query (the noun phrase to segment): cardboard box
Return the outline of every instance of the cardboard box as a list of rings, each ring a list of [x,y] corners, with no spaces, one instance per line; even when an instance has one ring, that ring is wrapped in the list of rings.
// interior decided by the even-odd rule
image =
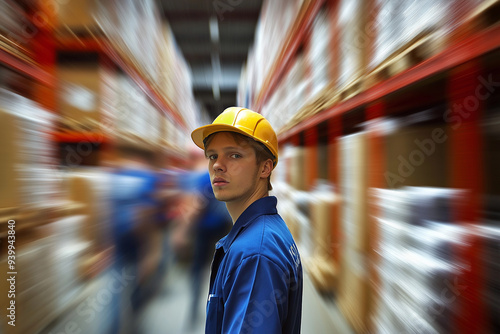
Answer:
[[[363,254],[351,248],[345,248],[339,274],[339,287],[337,303],[340,310],[348,321],[356,333],[370,333],[370,320],[371,290],[368,274],[368,267],[367,257]]]
[[[339,181],[340,191],[343,201],[340,211],[340,217],[342,229],[343,243],[359,251],[364,252],[369,251],[368,216],[368,190],[367,188],[368,162],[367,136],[364,132],[351,135],[339,138]]]
[[[15,327],[7,326],[7,333],[36,333],[43,329],[47,325],[50,320],[50,316],[54,311],[55,286],[58,282],[55,278],[50,263],[53,255],[51,248],[53,244],[52,240],[46,230],[42,227],[33,227],[28,230],[26,229],[16,231],[16,279],[15,286],[16,290],[15,294],[16,318]]]
[[[101,120],[100,109],[100,96],[101,75],[99,67],[97,63],[94,64],[60,65],[57,70],[57,74],[61,85],[58,98],[58,106],[60,114],[62,118],[63,127],[73,130],[86,132],[98,132]]]
[[[310,205],[310,218],[314,235],[313,237],[315,242],[315,255],[333,261],[333,253],[336,245],[338,244],[339,240],[335,240],[334,231],[338,228],[339,218],[331,215],[335,207],[339,205],[339,197],[332,193],[325,193],[323,194],[314,196]]]
[[[0,141],[5,144],[0,146],[0,153],[1,157],[0,168],[0,208],[13,208],[21,206],[20,190],[21,188],[19,180],[18,170],[15,165],[19,163],[18,154],[18,147],[16,117],[12,114],[3,109],[0,100]]]
[[[290,164],[289,168],[290,172],[290,183],[295,189],[300,190],[306,190],[307,185],[305,184],[304,155],[304,147],[295,147],[289,151],[292,152],[290,159]]]
[[[105,247],[107,243],[109,235],[109,224],[110,212],[109,193],[111,185],[111,178],[107,173],[95,172],[90,171],[86,172],[82,172],[72,173],[68,180],[69,197],[72,202],[80,203],[84,205],[80,212],[86,219],[85,223],[81,225],[80,233],[84,240],[93,243],[96,252],[99,246]]]
[[[285,222],[293,237],[295,242],[299,244],[301,240],[301,233],[300,224],[298,220],[297,219],[297,214],[296,209],[291,202],[286,202],[285,210],[280,210],[280,214]]]
[[[306,260],[304,263],[311,278],[313,284],[317,290],[323,293],[331,293],[335,292],[338,286],[338,267],[328,258],[317,257],[313,257]]]
[[[87,28],[91,29],[98,27],[93,17],[97,12],[97,2],[94,0],[73,0],[69,1],[57,1],[56,5],[58,17],[58,23],[61,30],[67,27],[76,33],[85,32]]]
[[[366,26],[368,18],[368,1],[364,0],[343,0],[339,2],[339,10],[338,19],[335,23],[339,32],[338,44],[339,46],[339,56],[338,65],[340,70],[338,82],[342,87],[347,86],[366,72],[368,61],[368,53],[369,40],[372,36],[366,33]]]
[[[386,137],[386,159],[385,164],[387,167],[385,177],[388,188],[399,188],[405,186],[417,186],[448,187],[449,174],[448,143],[448,134],[449,130],[447,126],[431,125],[416,125],[401,128]]]

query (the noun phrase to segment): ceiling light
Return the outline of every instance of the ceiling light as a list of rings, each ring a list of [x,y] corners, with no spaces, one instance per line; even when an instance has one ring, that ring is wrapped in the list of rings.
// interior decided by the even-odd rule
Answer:
[[[216,80],[212,85],[212,89],[213,95],[215,100],[219,101],[220,99],[220,89],[219,84]]]
[[[209,21],[209,25],[211,41],[214,43],[218,43],[219,41],[219,30],[217,18],[214,16],[212,16]]]
[[[221,67],[219,55],[217,52],[212,52],[211,56],[212,66],[212,88],[214,99],[218,101],[220,98],[220,87]]]

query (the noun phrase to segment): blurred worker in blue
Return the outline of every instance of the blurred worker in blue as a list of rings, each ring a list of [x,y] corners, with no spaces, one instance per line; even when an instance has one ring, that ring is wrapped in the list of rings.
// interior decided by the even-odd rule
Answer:
[[[141,290],[140,281],[141,275],[140,266],[147,249],[149,237],[161,219],[159,203],[156,196],[159,178],[152,166],[152,154],[132,148],[120,148],[121,161],[114,171],[112,177],[112,231],[115,249],[113,269],[117,274],[128,277],[126,289],[113,295],[114,316],[111,333],[121,333],[124,326],[131,327],[135,325],[133,321],[134,317],[127,317],[122,315],[136,313],[141,303]]]
[[[190,324],[195,325],[198,318],[198,309],[203,273],[210,262],[216,242],[228,232],[232,225],[231,217],[228,212],[224,203],[217,200],[214,195],[212,188],[209,174],[207,170],[207,160],[203,152],[194,146],[190,151],[190,157],[191,161],[194,165],[188,180],[187,190],[190,194],[189,201],[191,208],[190,222],[195,244],[192,261],[192,296],[190,308]]]
[[[267,120],[259,114],[244,108],[231,107],[227,109],[216,118],[213,123],[194,130],[191,135],[195,144],[204,150],[209,160],[208,170],[214,194],[217,199],[226,203],[226,207],[232,218],[233,226],[230,232],[218,242],[212,264],[207,308],[206,333],[284,333],[289,334],[300,333],[301,321],[303,278],[300,256],[292,236],[285,223],[276,210],[277,198],[268,194],[272,187],[270,181],[271,173],[278,161],[278,146],[276,134]]]

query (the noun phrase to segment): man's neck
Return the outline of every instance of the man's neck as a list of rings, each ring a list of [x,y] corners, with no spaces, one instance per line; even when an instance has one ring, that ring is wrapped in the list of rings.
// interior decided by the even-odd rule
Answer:
[[[226,202],[226,206],[229,213],[232,218],[233,224],[234,226],[234,224],[240,216],[251,204],[259,199],[264,197],[269,196],[269,195],[268,191],[267,191],[256,194],[255,196],[251,196],[251,197],[244,201],[240,201]]]

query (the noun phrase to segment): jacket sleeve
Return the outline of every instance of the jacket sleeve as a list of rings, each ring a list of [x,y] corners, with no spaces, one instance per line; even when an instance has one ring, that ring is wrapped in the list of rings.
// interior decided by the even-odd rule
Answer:
[[[267,258],[261,255],[256,255],[243,259],[239,266],[227,278],[223,289],[224,301],[224,313],[222,327],[222,333],[241,333],[245,334],[252,333],[282,333],[282,327],[287,313],[288,291],[287,277],[279,266]]]

